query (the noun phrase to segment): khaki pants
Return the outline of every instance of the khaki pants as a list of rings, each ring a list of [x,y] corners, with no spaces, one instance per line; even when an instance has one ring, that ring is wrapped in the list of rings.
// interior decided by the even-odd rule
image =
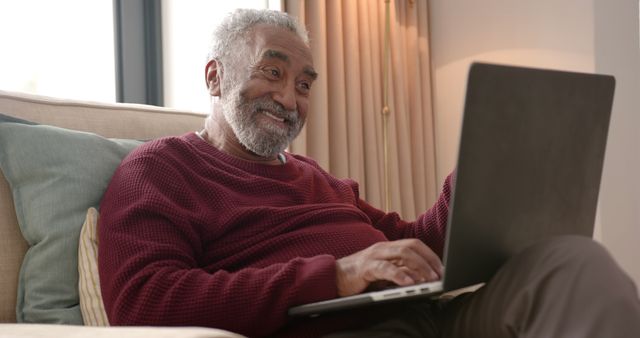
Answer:
[[[464,294],[449,301],[441,300],[408,305],[395,316],[363,330],[330,334],[330,338],[349,337],[475,337],[479,338],[520,337],[598,337],[640,337],[640,303],[636,287],[601,245],[587,238],[572,236],[563,236],[539,243],[510,259],[488,283],[476,292]]]

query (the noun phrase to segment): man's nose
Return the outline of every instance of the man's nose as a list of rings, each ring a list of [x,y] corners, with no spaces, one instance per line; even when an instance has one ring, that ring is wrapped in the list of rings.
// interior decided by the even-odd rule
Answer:
[[[284,107],[285,110],[289,111],[293,111],[297,109],[297,106],[295,88],[291,85],[286,85],[274,92],[273,99]]]

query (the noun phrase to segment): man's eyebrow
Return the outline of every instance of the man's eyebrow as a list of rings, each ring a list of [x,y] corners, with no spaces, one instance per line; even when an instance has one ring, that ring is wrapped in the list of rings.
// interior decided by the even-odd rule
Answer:
[[[289,58],[288,55],[276,50],[268,49],[270,50],[266,50],[263,54],[263,58],[268,58],[270,59],[274,58],[279,59],[283,61],[288,63],[289,62]]]
[[[303,72],[307,75],[313,79],[311,80],[315,80],[318,76],[317,72],[311,67],[305,67],[303,70]]]
[[[263,59],[274,59],[272,58],[278,59],[284,61],[282,62],[290,63],[289,57],[285,53],[275,50],[271,49],[267,49],[263,54]],[[311,66],[304,67],[303,72],[308,76],[315,80],[318,76],[317,72],[316,72]]]

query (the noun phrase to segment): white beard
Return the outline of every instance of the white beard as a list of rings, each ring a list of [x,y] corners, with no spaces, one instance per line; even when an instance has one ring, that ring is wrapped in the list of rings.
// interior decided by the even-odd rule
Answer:
[[[229,92],[220,101],[224,117],[239,141],[245,148],[253,153],[266,158],[274,158],[280,153],[284,151],[300,132],[305,122],[299,115],[297,110],[287,111],[278,103],[266,96],[249,101],[244,98],[240,91],[241,86],[233,86]],[[266,111],[279,118],[283,118],[287,129],[269,123],[259,123],[258,116]]]

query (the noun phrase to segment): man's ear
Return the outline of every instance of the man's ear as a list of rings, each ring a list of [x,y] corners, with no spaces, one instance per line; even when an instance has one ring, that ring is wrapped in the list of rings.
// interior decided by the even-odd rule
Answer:
[[[209,92],[211,96],[220,96],[220,87],[222,72],[222,64],[217,62],[217,60],[211,60],[206,64],[205,71],[205,78],[207,87]]]

